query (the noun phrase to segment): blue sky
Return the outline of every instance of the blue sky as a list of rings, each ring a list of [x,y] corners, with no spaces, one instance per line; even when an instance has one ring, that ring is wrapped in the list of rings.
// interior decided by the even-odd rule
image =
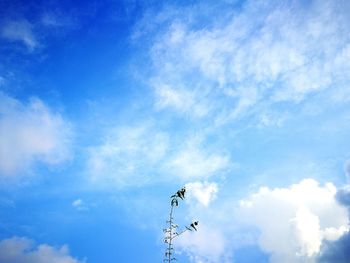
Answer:
[[[57,262],[61,263],[162,262],[165,248],[162,230],[168,215],[170,196],[185,185],[188,195],[176,211],[176,219],[180,227],[199,219],[199,231],[179,236],[174,244],[179,262],[211,263],[224,262],[349,262],[350,150],[350,4],[346,1],[160,1],[53,1],[1,1],[0,9],[0,263],[26,262],[35,263]]]

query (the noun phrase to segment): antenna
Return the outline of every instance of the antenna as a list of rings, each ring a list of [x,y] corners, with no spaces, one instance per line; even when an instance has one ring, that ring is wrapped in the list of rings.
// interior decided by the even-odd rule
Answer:
[[[174,223],[174,219],[173,216],[174,212],[174,208],[178,207],[179,205],[179,199],[183,200],[185,197],[186,189],[187,188],[183,187],[170,197],[171,199],[170,205],[171,205],[169,216],[168,220],[166,220],[166,224],[167,224],[166,228],[163,229],[164,237],[164,243],[168,245],[167,246],[165,252],[165,257],[163,261],[163,262],[167,262],[170,263],[177,260],[174,256],[173,258],[174,251],[173,244],[173,239],[183,234],[184,232],[189,231],[197,230],[196,226],[198,226],[198,221],[192,222],[189,226],[185,226],[185,229],[178,231],[178,225]]]

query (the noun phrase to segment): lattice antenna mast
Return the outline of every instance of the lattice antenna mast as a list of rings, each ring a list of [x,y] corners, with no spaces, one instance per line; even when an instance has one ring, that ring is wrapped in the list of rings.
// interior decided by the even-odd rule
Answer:
[[[173,257],[174,252],[173,243],[172,244],[173,239],[179,236],[185,232],[194,230],[197,231],[196,226],[198,225],[198,221],[193,222],[189,226],[185,226],[185,229],[179,232],[177,231],[178,227],[178,225],[174,223],[173,219],[174,208],[179,206],[179,199],[183,200],[185,197],[186,189],[184,186],[182,189],[178,190],[175,194],[171,196],[171,203],[170,201],[171,206],[169,215],[169,219],[166,221],[167,227],[168,228],[163,229],[164,235],[165,233],[164,241],[167,245],[167,247],[165,253],[165,257],[163,261],[165,262],[172,263],[170,262],[177,260],[175,259],[177,258]]]

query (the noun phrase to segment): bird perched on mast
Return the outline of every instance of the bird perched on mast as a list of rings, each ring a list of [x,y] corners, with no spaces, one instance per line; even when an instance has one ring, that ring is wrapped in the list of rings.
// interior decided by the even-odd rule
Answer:
[[[197,227],[199,222],[197,221],[196,221],[192,223],[191,222],[190,227],[185,226],[186,229],[190,231],[193,231],[193,228],[196,232],[197,230],[196,225]]]
[[[184,186],[181,190],[177,191],[177,196],[183,200],[185,197],[186,188]]]
[[[197,230],[196,226],[198,225],[198,221],[196,221],[190,224],[190,225],[196,232]]]
[[[175,195],[171,196],[172,198],[179,197],[182,201],[185,197],[186,188],[184,186],[182,189],[177,191]]]

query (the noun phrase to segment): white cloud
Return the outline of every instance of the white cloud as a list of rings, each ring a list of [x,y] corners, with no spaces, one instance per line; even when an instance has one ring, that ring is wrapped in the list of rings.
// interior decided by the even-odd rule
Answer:
[[[169,106],[169,107],[173,107],[179,110],[186,108],[190,106],[191,102],[190,94],[186,93],[186,91],[182,92],[178,90],[176,90],[172,88],[167,85],[161,85],[163,86],[156,87],[156,95],[158,96],[157,107],[158,108],[163,108]]]
[[[269,261],[273,263],[278,262],[307,262],[312,263],[316,261],[324,242],[337,240],[345,233],[349,232],[349,221],[347,208],[339,204],[336,199],[337,188],[330,182],[322,186],[312,179],[305,179],[300,182],[284,188],[275,188],[261,187],[258,192],[249,195],[240,201],[236,199],[219,198],[209,206],[189,205],[188,216],[186,220],[194,219],[199,220],[198,232],[192,232],[178,238],[175,245],[188,254],[193,262],[209,262],[213,263],[226,262],[232,262],[236,251],[247,246],[257,245],[269,257]],[[195,184],[189,189],[199,189],[205,184]],[[190,202],[196,197],[188,191]],[[203,196],[198,195],[198,200],[206,200]],[[206,191],[200,193],[205,195]]]
[[[186,232],[175,241],[177,246],[183,251],[189,255],[191,262],[202,263],[207,263],[214,262],[218,263],[233,262],[229,260],[230,256],[230,253],[224,249],[226,249],[227,241],[220,229],[216,229],[212,227],[206,225],[199,222],[198,231],[194,232]]]
[[[77,199],[73,201],[72,204],[73,207],[80,211],[87,210],[88,210],[88,207],[85,202],[81,199]]]
[[[95,185],[121,187],[136,185],[141,185],[160,180],[173,180],[174,177],[183,182],[195,179],[205,179],[222,173],[230,166],[230,160],[228,156],[216,151],[210,147],[204,147],[200,139],[191,137],[178,138],[170,137],[169,133],[161,130],[150,122],[133,126],[123,126],[117,127],[107,135],[101,144],[90,148],[88,157],[87,172],[91,180]]]
[[[76,199],[78,200],[74,200],[72,203],[73,206],[76,207],[81,206],[83,202],[82,201],[81,199]]]
[[[60,114],[54,113],[40,100],[34,98],[30,100],[28,104],[24,104],[19,101],[0,92],[0,174],[6,176],[15,176],[28,170],[34,163],[39,162],[50,165],[54,165],[62,162],[70,158],[70,151],[69,151],[71,135],[71,129],[69,124],[62,118]]]
[[[185,179],[207,178],[221,172],[229,167],[229,157],[227,156],[215,153],[212,153],[200,148],[200,146],[195,146],[189,145],[180,150],[165,163],[165,170],[169,170],[173,174],[180,178]]]
[[[168,85],[164,85],[160,84],[161,85],[155,86],[156,104],[155,106],[158,110],[166,108],[172,108],[177,111],[185,113],[190,112],[195,116],[202,117],[206,115],[209,110],[209,105],[207,105],[203,102],[199,104],[196,100],[196,96],[195,92],[185,89],[173,88]]]
[[[238,210],[238,214],[244,224],[250,224],[258,228],[261,232],[258,243],[262,250],[271,254],[271,262],[315,262],[315,256],[320,252],[321,245],[324,240],[334,240],[338,238],[348,230],[348,216],[346,208],[337,203],[335,198],[336,190],[333,184],[328,183],[323,186],[319,186],[317,181],[310,179],[305,179],[299,183],[286,188],[280,188],[270,189],[265,187],[241,202],[241,206]]]
[[[245,115],[253,108],[263,102],[265,106],[283,101],[298,102],[305,100],[311,93],[322,93],[327,90],[331,90],[334,98],[342,101],[344,90],[348,90],[346,84],[350,81],[348,72],[350,68],[349,58],[350,23],[348,16],[350,6],[344,2],[324,1],[314,1],[307,5],[296,2],[290,3],[270,3],[251,1],[245,1],[239,12],[222,10],[231,10],[232,6],[222,9],[221,17],[208,15],[210,8],[204,4],[200,4],[186,8],[181,12],[172,8],[166,8],[155,16],[158,32],[156,32],[151,45],[151,56],[154,63],[154,72],[151,83],[156,95],[156,105],[160,108],[168,107],[182,114],[187,114],[197,118],[211,115],[225,121]],[[204,108],[210,106],[204,114],[198,114],[195,107]],[[148,20],[155,17],[147,13]],[[203,21],[202,11],[206,14]],[[215,13],[218,9],[212,9]],[[217,19],[207,19],[213,17]]]
[[[212,183],[204,182],[205,183],[199,182],[192,182],[186,184],[186,194],[187,192],[186,202],[192,203],[194,199],[195,200],[199,203],[205,206],[207,206],[216,198],[216,194],[218,191],[218,187],[216,183]]]
[[[230,160],[229,156],[223,154],[202,145],[202,141],[196,137],[188,139],[179,147],[175,153],[169,156],[164,165],[164,170],[168,171],[172,174],[184,180],[198,179],[205,179],[218,174],[224,171],[229,168],[230,164]]]
[[[301,256],[305,255],[310,257],[319,252],[321,244],[321,240],[322,240],[318,216],[314,215],[307,207],[299,207],[296,212],[295,217],[291,222],[295,224],[296,230],[298,234],[297,239],[298,243],[302,244],[300,254]]]
[[[123,187],[121,186],[143,184],[150,180],[148,172],[160,165],[160,161],[164,158],[168,148],[168,135],[163,132],[154,130],[151,124],[140,125],[132,127],[133,126],[118,127],[108,134],[100,146],[90,148],[88,159],[88,172],[92,181],[96,183],[100,183],[105,186],[109,185]]]
[[[4,239],[0,241],[0,263],[75,263],[84,262],[74,258],[69,255],[69,251],[67,246],[63,246],[59,248],[52,247],[46,244],[35,246],[33,240],[26,238],[13,237],[9,239]]]
[[[22,42],[28,49],[28,50],[32,51],[39,46],[39,43],[33,31],[33,25],[29,22],[26,20],[15,20],[11,21],[8,21],[2,25],[1,30],[1,36],[7,40],[17,42],[15,41]]]

